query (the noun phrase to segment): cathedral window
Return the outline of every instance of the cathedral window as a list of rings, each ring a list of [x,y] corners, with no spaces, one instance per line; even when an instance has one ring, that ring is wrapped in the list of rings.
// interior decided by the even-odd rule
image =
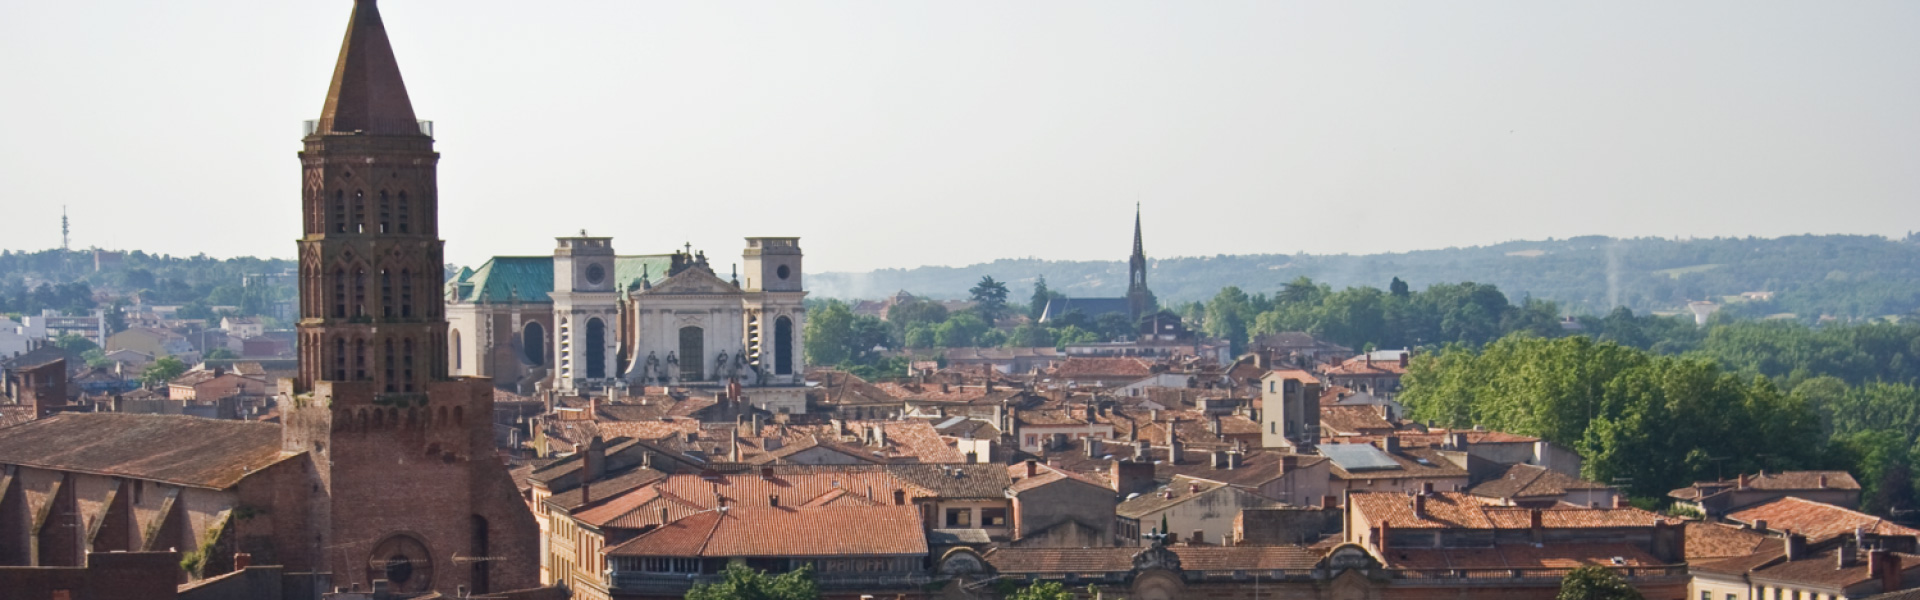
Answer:
[[[411,338],[407,338],[403,342],[404,353],[402,358],[404,390],[410,393],[414,391],[414,360],[415,352],[414,343]]]
[[[775,374],[782,375],[791,375],[793,371],[792,349],[793,345],[793,323],[787,316],[781,316],[776,319],[775,324],[773,353],[775,366]]]
[[[391,214],[391,207],[388,192],[381,190],[379,198],[379,233],[385,234],[390,232]]]
[[[344,269],[336,268],[334,275],[334,318],[343,318],[347,317],[346,310],[347,305],[346,276]]]
[[[410,205],[406,191],[402,191],[397,194],[397,221],[399,233],[409,233],[410,209]]]
[[[346,342],[343,338],[335,337],[335,344],[334,360],[335,368],[335,374],[333,380],[338,381],[342,381],[346,380],[346,363],[347,351]]]
[[[461,342],[461,336],[458,330],[452,330],[449,335],[450,339],[452,365],[455,370],[462,369]]]
[[[409,270],[403,269],[400,276],[401,284],[399,312],[400,310],[400,316],[404,318],[413,316],[413,284],[412,277]]]
[[[385,391],[391,393],[396,391],[395,380],[395,360],[393,343],[391,339],[386,339],[384,345]]]
[[[605,358],[605,327],[603,321],[597,318],[593,318],[588,320],[585,336],[585,356],[587,379],[602,379],[606,377]]]
[[[356,339],[355,344],[354,367],[355,372],[353,380],[360,381],[368,380],[367,369],[367,347],[368,345],[364,339]]]
[[[353,205],[352,221],[354,225],[353,233],[364,233],[364,225],[366,212],[365,207],[365,200],[363,191],[356,190]]]
[[[529,322],[523,330],[523,355],[528,364],[537,366],[544,364],[546,351],[545,346],[545,335],[544,328],[539,322]]]
[[[381,296],[382,316],[389,318],[394,317],[393,290],[392,273],[388,270],[382,269],[380,273]]]
[[[334,199],[333,210],[333,217],[334,231],[338,233],[346,233],[348,220],[343,190],[336,190]]]

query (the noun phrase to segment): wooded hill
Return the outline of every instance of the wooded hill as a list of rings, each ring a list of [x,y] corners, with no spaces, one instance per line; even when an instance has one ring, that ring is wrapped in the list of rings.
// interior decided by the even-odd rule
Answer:
[[[1516,302],[1528,297],[1554,301],[1569,313],[1603,315],[1616,305],[1639,311],[1678,311],[1696,299],[1723,302],[1748,291],[1775,292],[1772,301],[1742,306],[1742,313],[1757,316],[1792,312],[1806,319],[1826,315],[1847,318],[1905,315],[1920,307],[1920,234],[1899,241],[1877,236],[1840,235],[1680,240],[1652,238],[1619,239],[1598,236],[1371,255],[1225,255],[1153,259],[1148,282],[1163,304],[1205,300],[1230,285],[1252,293],[1271,293],[1301,275],[1339,289],[1350,286],[1385,287],[1396,276],[1418,289],[1437,283],[1476,282],[1494,284]],[[1073,296],[1122,296],[1127,283],[1124,261],[1052,261],[1037,259],[1007,259],[961,267],[925,267],[856,273],[833,272],[808,275],[813,297],[878,298],[903,290],[936,298],[965,298],[968,288],[987,275],[1009,283],[1017,296],[1028,292],[1036,278],[1044,276],[1051,289]]]

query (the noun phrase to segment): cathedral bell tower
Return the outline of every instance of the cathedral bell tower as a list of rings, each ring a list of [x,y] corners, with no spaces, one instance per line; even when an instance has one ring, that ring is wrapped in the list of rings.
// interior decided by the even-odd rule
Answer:
[[[360,585],[364,590],[383,579],[394,592],[475,592],[536,586],[538,531],[492,445],[492,387],[487,380],[448,377],[447,322],[444,314],[442,241],[438,238],[436,164],[431,123],[416,119],[375,0],[356,1],[319,120],[308,121],[299,158],[302,170],[302,236],[298,241],[299,270],[298,375],[279,384],[284,452],[306,455],[312,468],[307,515],[275,515],[308,533],[300,543],[276,549],[287,569],[320,571],[336,586]]]

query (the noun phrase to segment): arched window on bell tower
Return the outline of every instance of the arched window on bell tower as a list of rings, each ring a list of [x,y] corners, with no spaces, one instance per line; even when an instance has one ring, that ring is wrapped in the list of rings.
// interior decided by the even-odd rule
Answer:
[[[390,232],[391,216],[391,207],[388,192],[384,190],[379,192],[379,233],[385,234]]]
[[[334,304],[333,317],[338,318],[347,318],[347,305],[346,274],[343,268],[336,268],[333,279],[334,297]]]
[[[413,285],[412,276],[409,269],[402,269],[400,275],[400,294],[399,313],[402,318],[409,318],[413,316]]]
[[[353,316],[358,317],[363,317],[368,315],[366,308],[366,296],[367,274],[364,267],[360,267],[356,269],[354,276],[354,305]]]
[[[334,363],[335,369],[333,381],[345,381],[347,372],[346,365],[348,351],[346,342],[343,337],[336,337],[335,342]]]
[[[392,275],[391,271],[383,268],[380,272],[381,298],[382,316],[388,318],[393,317],[395,312],[394,308],[393,283]]]
[[[409,233],[410,217],[411,209],[407,192],[401,190],[397,195],[397,222],[398,232],[403,234]]]
[[[396,392],[395,375],[395,366],[394,345],[392,339],[385,339],[384,348],[384,375],[385,379],[384,390],[389,393]]]
[[[355,341],[354,372],[354,380],[359,381],[364,381],[368,379],[367,370],[367,358],[368,344],[364,338],[360,338]]]
[[[406,338],[403,342],[403,355],[402,359],[403,373],[404,391],[410,393],[414,391],[414,376],[415,350],[413,338]]]
[[[336,190],[333,202],[333,214],[332,219],[333,231],[337,233],[343,233],[347,232],[348,222],[348,215],[343,190]]]
[[[356,190],[353,202],[352,212],[353,233],[364,233],[365,227],[364,228],[366,214],[364,192],[360,190]]]

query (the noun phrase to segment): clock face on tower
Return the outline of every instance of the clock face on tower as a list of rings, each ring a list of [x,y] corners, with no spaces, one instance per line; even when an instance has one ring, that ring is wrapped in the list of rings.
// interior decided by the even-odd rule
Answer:
[[[599,285],[604,281],[606,274],[601,264],[590,264],[586,269],[585,274],[586,281],[590,284],[595,286]]]

